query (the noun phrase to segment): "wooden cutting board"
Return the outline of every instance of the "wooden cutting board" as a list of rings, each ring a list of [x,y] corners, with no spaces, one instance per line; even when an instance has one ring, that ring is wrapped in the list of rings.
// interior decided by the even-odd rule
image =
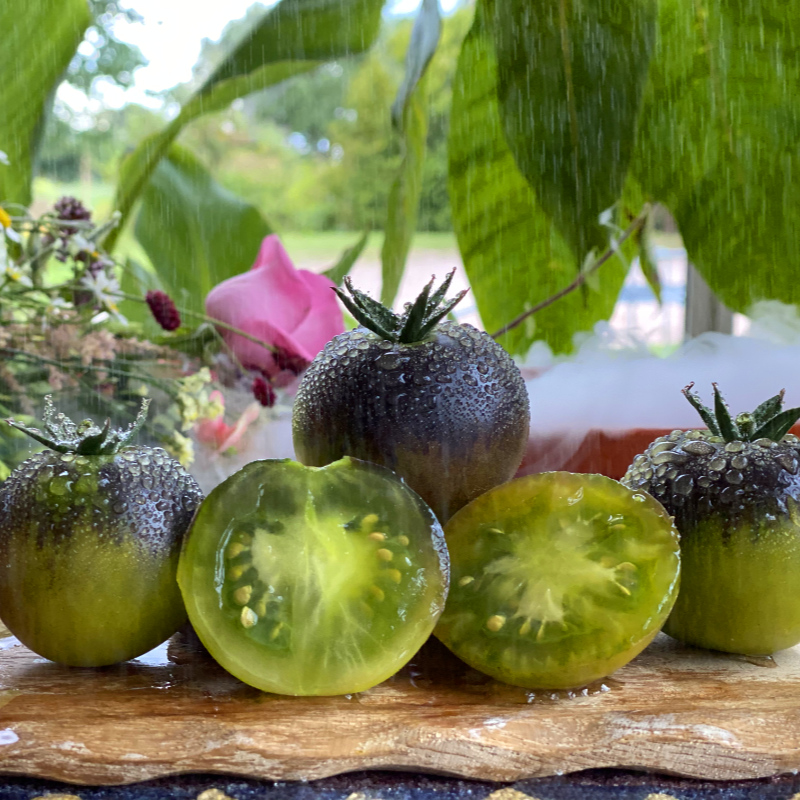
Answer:
[[[573,693],[532,692],[498,683],[463,665],[433,639],[399,675],[367,692],[336,698],[293,698],[264,694],[239,682],[216,665],[189,631],[137,660],[104,669],[65,668],[38,657],[10,636],[0,637],[0,772],[92,784],[118,784],[185,772],[220,772],[270,779],[313,779],[353,770],[399,768],[502,781],[564,773],[594,767],[631,767],[711,779],[755,778],[800,769],[800,647],[778,653],[773,660],[751,660],[684,647],[662,634],[640,657],[608,679]]]

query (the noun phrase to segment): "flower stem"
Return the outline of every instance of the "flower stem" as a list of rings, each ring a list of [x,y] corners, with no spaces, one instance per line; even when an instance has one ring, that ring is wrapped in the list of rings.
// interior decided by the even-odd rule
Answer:
[[[201,320],[240,336],[263,347],[273,353],[279,351],[276,347],[240,329],[202,313],[189,310],[176,305],[176,308],[180,314],[186,316]],[[116,292],[112,295],[123,299],[142,303],[146,302],[144,298],[124,292]]]
[[[575,279],[570,284],[559,291],[528,309],[492,334],[491,337],[495,339],[517,327],[521,324],[530,316],[544,309],[578,288],[585,283],[588,277],[616,254],[620,247],[628,238],[645,225],[651,210],[650,204],[645,204],[642,210],[621,235],[615,246],[610,248],[598,258],[586,269],[581,271]]]

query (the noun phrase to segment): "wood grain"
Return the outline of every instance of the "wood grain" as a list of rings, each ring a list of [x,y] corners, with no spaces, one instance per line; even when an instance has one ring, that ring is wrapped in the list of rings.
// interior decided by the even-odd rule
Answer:
[[[800,768],[800,647],[776,654],[774,669],[748,659],[687,648],[661,634],[643,655],[605,681],[572,693],[536,693],[494,682],[462,664],[433,639],[399,675],[371,690],[351,696],[328,698],[293,698],[264,694],[235,680],[215,664],[190,633],[183,633],[148,655],[120,666],[98,669],[65,668],[37,657],[11,637],[0,639],[0,772],[92,784],[116,784],[187,772],[218,772],[270,779],[312,779],[354,770],[400,768],[503,781],[563,773],[594,767],[630,767],[711,779],[742,779],[768,776]]]

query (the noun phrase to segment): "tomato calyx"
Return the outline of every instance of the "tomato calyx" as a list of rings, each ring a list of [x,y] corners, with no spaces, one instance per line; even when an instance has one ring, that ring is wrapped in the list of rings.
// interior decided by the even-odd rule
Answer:
[[[726,443],[736,441],[753,442],[760,439],[767,439],[778,442],[785,436],[800,417],[800,407],[782,410],[785,389],[763,402],[751,413],[744,412],[733,417],[715,382],[712,384],[714,391],[714,410],[703,405],[698,395],[691,391],[695,383],[691,383],[681,391],[691,405],[696,409],[713,436],[721,436]]]
[[[87,419],[77,424],[61,413],[57,413],[50,394],[44,400],[43,424],[44,432],[11,419],[5,420],[8,424],[24,433],[47,448],[59,453],[91,456],[114,455],[126,446],[145,422],[150,402],[149,398],[143,399],[141,407],[134,421],[125,429],[111,429],[111,420],[107,419],[101,428],[94,421]]]
[[[349,295],[336,286],[334,290],[348,310],[361,325],[377,334],[382,338],[393,343],[408,344],[423,341],[466,294],[468,290],[464,290],[446,302],[445,297],[455,272],[453,268],[437,290],[432,293],[435,275],[412,304],[407,304],[404,313],[399,315],[380,303],[354,287],[349,277],[344,278],[344,283]]]

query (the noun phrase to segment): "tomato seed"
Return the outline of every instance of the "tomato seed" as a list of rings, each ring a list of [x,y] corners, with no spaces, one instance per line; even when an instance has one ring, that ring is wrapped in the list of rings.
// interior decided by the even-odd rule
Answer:
[[[494,615],[489,617],[486,623],[486,627],[493,632],[498,632],[504,625],[506,621],[505,617],[501,615]]]

